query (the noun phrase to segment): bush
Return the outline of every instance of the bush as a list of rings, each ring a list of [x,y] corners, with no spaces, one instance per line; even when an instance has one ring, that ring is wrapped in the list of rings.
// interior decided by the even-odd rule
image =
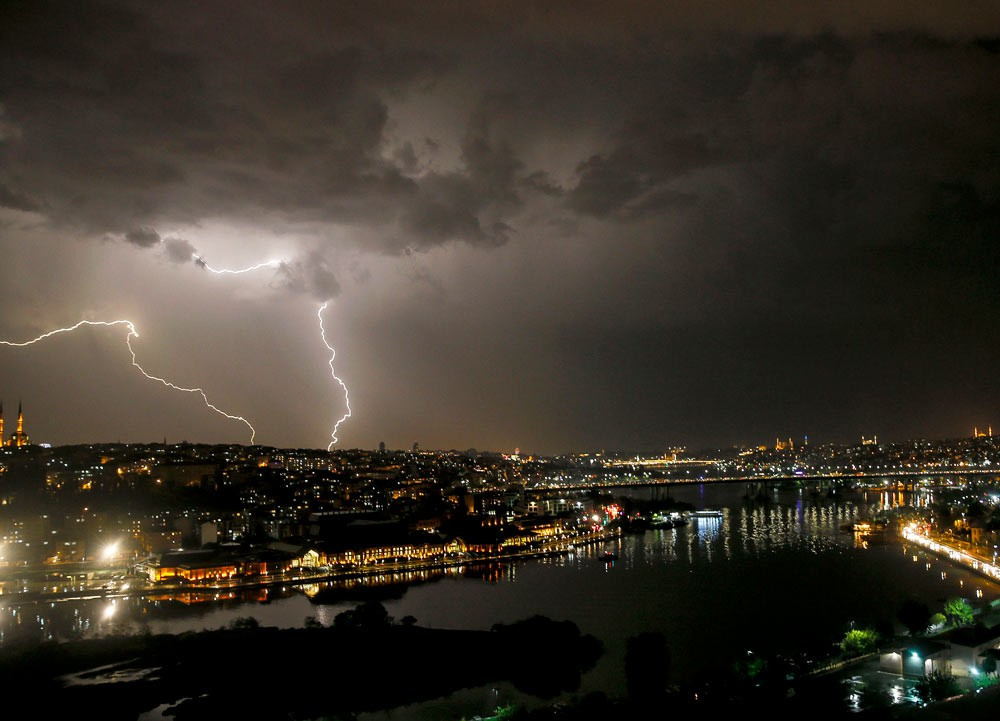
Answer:
[[[917,681],[914,687],[914,691],[918,698],[925,704],[946,699],[958,695],[961,691],[957,678],[953,675],[939,671],[934,671]]]

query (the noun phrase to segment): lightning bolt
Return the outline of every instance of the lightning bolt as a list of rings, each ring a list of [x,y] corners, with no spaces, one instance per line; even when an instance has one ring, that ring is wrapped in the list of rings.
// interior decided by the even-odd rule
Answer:
[[[209,265],[200,255],[194,254],[193,257],[197,265],[215,274],[241,274],[255,271],[264,268],[275,268],[280,266],[283,261],[277,260],[272,260],[256,264],[240,269],[216,269]]]
[[[332,440],[328,445],[327,450],[331,450],[333,446],[338,442],[337,433],[341,424],[351,417],[351,412],[348,388],[344,382],[335,372],[334,363],[336,352],[326,339],[322,315],[329,304],[329,300],[321,305],[317,312],[320,328],[322,341],[331,354],[328,364],[333,378],[343,390],[345,398],[346,412],[335,424],[331,436]],[[197,265],[215,274],[239,274],[251,272],[264,268],[277,268],[285,261],[279,260],[272,260],[256,264],[240,269],[216,269],[209,265],[202,256],[194,253],[193,257]]]
[[[59,334],[72,332],[84,326],[101,326],[105,327],[124,326],[129,330],[125,338],[125,342],[131,356],[131,363],[143,376],[152,381],[158,382],[169,388],[182,392],[200,394],[207,407],[228,419],[242,422],[250,429],[250,446],[254,443],[255,430],[249,421],[241,416],[230,414],[211,403],[203,389],[182,387],[149,373],[138,363],[136,353],[132,345],[132,340],[140,337],[132,321],[124,320],[98,321],[83,320],[70,327],[60,328],[44,333],[33,339],[27,341],[19,342],[0,340],[0,345],[12,347],[24,347],[29,346]]]
[[[84,326],[99,327],[125,326],[128,330],[125,340],[131,359],[132,366],[148,379],[180,392],[199,394],[207,407],[225,418],[243,423],[250,431],[250,446],[254,443],[256,432],[252,424],[244,417],[228,413],[212,403],[202,388],[190,388],[177,385],[163,378],[147,372],[138,362],[137,357],[132,341],[140,337],[133,322],[126,319],[109,321],[82,320],[74,325],[49,331],[27,341],[12,341],[0,339],[0,345],[11,347],[26,347],[60,334],[73,332]],[[331,450],[334,444],[338,443],[337,433],[341,424],[352,416],[348,388],[342,379],[335,374],[334,362],[337,353],[327,340],[323,323],[323,313],[329,305],[328,301],[320,306],[317,312],[322,341],[331,354],[328,364],[333,378],[343,390],[345,398],[346,412],[335,424],[327,450]],[[255,264],[241,269],[218,269],[211,267],[200,255],[194,255],[195,262],[203,268],[215,274],[242,274],[268,267],[279,267],[283,261],[273,260]]]
[[[332,441],[328,444],[327,451],[331,450],[334,444],[338,443],[337,433],[340,425],[352,415],[350,404],[349,395],[347,387],[343,380],[337,376],[334,367],[334,362],[336,355],[336,351],[329,343],[326,338],[323,322],[323,313],[329,305],[329,301],[322,303],[317,313],[320,327],[322,341],[331,354],[328,364],[330,368],[333,379],[340,385],[344,392],[346,408],[346,412],[335,424],[331,435]]]

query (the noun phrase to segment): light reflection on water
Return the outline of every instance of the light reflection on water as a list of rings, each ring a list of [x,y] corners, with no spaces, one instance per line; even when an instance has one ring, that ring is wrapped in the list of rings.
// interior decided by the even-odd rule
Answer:
[[[768,503],[746,501],[742,485],[684,487],[670,490],[676,500],[722,510],[723,518],[694,518],[684,527],[646,532],[574,549],[572,554],[516,563],[496,563],[463,569],[457,574],[428,574],[409,578],[418,585],[369,589],[395,619],[414,615],[419,624],[436,628],[487,629],[497,622],[509,623],[538,613],[557,619],[568,619],[605,642],[605,653],[595,668],[584,676],[578,696],[595,689],[617,696],[624,687],[622,663],[626,638],[647,629],[666,635],[671,654],[670,679],[680,683],[718,659],[747,647],[763,651],[804,645],[827,650],[851,620],[862,624],[893,620],[895,606],[906,597],[922,600],[936,611],[947,597],[960,594],[981,605],[1000,597],[996,584],[891,540],[860,545],[848,528],[880,508],[927,504],[926,496],[896,492],[842,493],[836,497],[798,489],[777,491]],[[229,625],[235,618],[251,616],[265,626],[300,627],[308,616],[328,626],[337,614],[358,604],[362,597],[326,594],[319,587],[274,592],[251,602],[181,603],[140,599],[120,600],[113,616],[104,617],[102,601],[0,608],[0,633],[4,640],[15,637],[72,638],[132,630],[175,633]],[[469,704],[490,696],[477,689],[460,694]],[[420,718],[425,709],[416,708],[411,713],[395,710],[392,719]],[[604,551],[617,553],[617,560],[605,562]],[[463,705],[461,713],[486,713],[485,707],[469,711]],[[503,686],[503,694],[514,697],[517,690]]]

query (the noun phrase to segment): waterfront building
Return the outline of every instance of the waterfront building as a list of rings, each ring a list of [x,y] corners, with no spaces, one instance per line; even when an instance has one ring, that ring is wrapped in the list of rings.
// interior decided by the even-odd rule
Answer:
[[[232,552],[227,549],[201,549],[199,550],[171,551],[156,555],[137,565],[137,570],[146,575],[151,582],[176,581],[194,583],[252,577],[287,572],[292,566],[291,555],[274,550],[254,551],[247,553]]]

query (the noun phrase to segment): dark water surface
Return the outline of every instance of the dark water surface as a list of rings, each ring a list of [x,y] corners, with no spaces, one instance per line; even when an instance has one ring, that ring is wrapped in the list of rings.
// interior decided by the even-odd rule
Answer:
[[[921,600],[937,612],[947,598],[960,595],[981,606],[1000,597],[1000,587],[985,579],[889,538],[863,545],[843,527],[885,506],[926,503],[929,498],[867,491],[832,497],[799,489],[780,491],[767,504],[746,501],[742,484],[720,486],[687,486],[671,489],[671,496],[700,508],[721,508],[722,519],[698,519],[681,528],[627,535],[612,543],[576,549],[571,555],[451,573],[428,582],[387,590],[381,599],[392,617],[414,616],[418,624],[435,628],[483,629],[538,614],[572,622],[604,642],[605,654],[565,699],[600,690],[614,697],[625,695],[624,658],[626,639],[643,631],[659,631],[666,637],[670,653],[670,681],[683,685],[712,667],[726,667],[745,652],[826,655],[850,627],[893,626],[897,607],[906,598]],[[182,604],[141,600],[119,601],[111,611],[107,601],[3,609],[0,627],[5,639],[31,632],[84,635],[143,629],[173,633],[225,626],[238,617],[252,616],[265,626],[300,627],[308,615],[325,624],[360,601],[331,589],[312,597],[292,588],[275,592],[267,603]],[[360,717],[366,721],[468,717],[489,712],[498,702],[542,703],[503,683],[497,687],[464,690],[442,700]],[[606,550],[615,551],[618,560],[608,563],[601,558]]]

